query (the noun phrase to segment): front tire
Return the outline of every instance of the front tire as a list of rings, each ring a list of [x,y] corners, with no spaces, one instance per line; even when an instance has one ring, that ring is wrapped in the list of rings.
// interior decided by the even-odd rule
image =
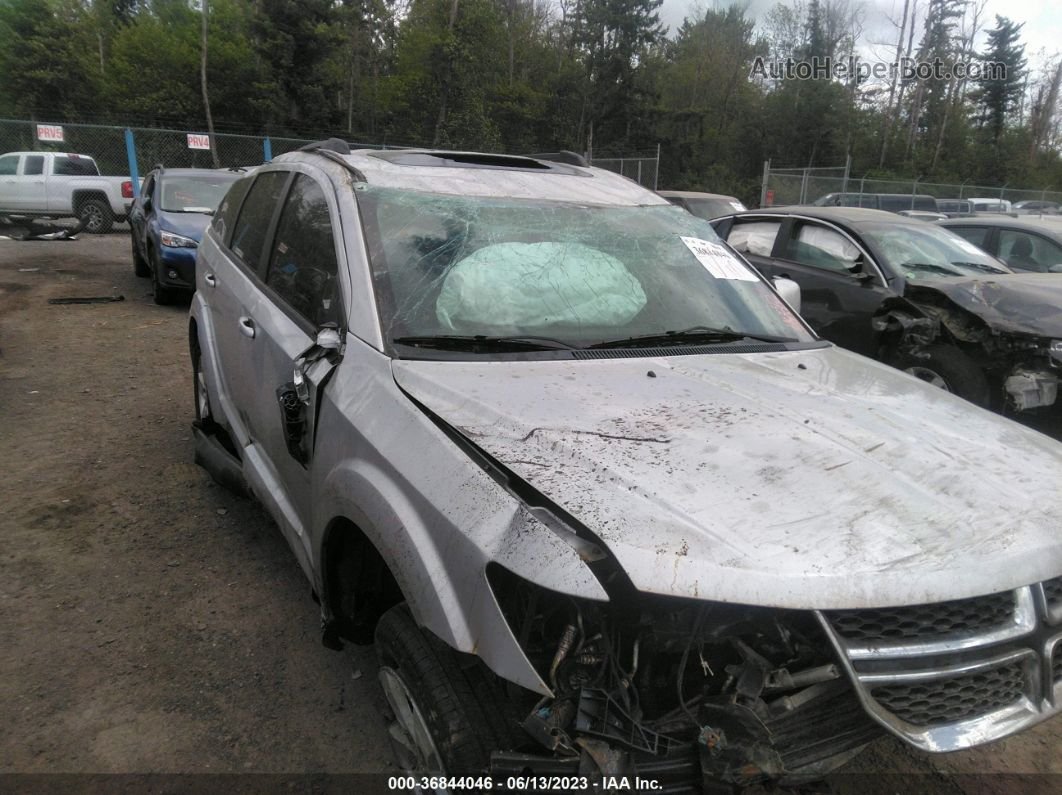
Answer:
[[[981,407],[988,407],[990,399],[990,391],[988,381],[982,369],[957,347],[952,345],[940,344],[925,347],[919,357],[909,353],[896,356],[891,362],[894,366],[926,382],[944,389]]]
[[[379,680],[394,719],[388,729],[401,768],[417,775],[480,775],[488,768],[491,751],[516,747],[519,741],[518,726],[491,675],[477,658],[460,654],[426,631],[417,626],[407,605],[403,603],[391,608],[380,619],[375,630],[375,641],[380,665]]]
[[[114,216],[110,207],[102,199],[87,199],[82,202],[78,208],[77,215],[79,221],[84,224],[84,231],[93,234],[103,234],[110,231],[114,222]]]

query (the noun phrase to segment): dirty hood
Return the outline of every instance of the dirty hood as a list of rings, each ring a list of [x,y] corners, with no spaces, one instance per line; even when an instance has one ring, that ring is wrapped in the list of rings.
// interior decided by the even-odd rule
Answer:
[[[955,304],[981,318],[994,330],[1035,335],[1053,338],[1062,338],[1062,274],[1043,273],[1039,274],[1004,274],[988,277],[927,280],[908,283],[905,295],[917,303],[919,297],[933,291],[943,294]]]
[[[834,608],[916,604],[995,592],[1062,575],[1062,445],[906,375],[834,347],[810,351],[582,361],[459,362],[395,361],[392,369],[398,386],[596,533],[642,591],[749,604],[797,608]]]

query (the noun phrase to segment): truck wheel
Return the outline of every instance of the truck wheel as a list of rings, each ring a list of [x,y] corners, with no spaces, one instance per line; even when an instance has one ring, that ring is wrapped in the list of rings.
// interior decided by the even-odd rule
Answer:
[[[957,347],[950,345],[931,345],[922,350],[923,356],[915,356],[911,354],[902,354],[894,357],[891,363],[896,367],[930,384],[940,387],[981,407],[988,407],[990,394],[988,382],[982,369]]]
[[[405,603],[392,607],[380,618],[375,631],[375,640],[380,666],[378,677],[393,718],[389,728],[392,745],[401,768],[417,775],[479,775],[487,770],[491,750],[513,749],[519,742],[518,726],[493,680],[479,659],[459,654],[416,624],[408,607]]]
[[[159,276],[160,270],[162,266],[153,250],[149,246],[148,255],[150,259],[150,265],[153,299],[155,304],[162,306],[172,305],[177,299],[176,291],[172,288],[165,285],[161,284]]]
[[[114,217],[110,208],[102,199],[87,199],[80,203],[77,212],[77,218],[84,224],[85,231],[94,234],[103,234],[109,232],[113,225]]]
[[[132,257],[134,268],[134,272],[137,277],[147,277],[151,276],[151,271],[147,262],[139,253],[135,239],[131,236],[131,245]]]

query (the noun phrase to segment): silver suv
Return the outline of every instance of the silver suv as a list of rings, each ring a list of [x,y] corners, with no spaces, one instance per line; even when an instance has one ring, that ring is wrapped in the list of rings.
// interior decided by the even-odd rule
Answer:
[[[197,459],[222,483],[253,493],[275,518],[319,597],[325,644],[376,642],[397,754],[404,769],[527,786],[527,773],[598,782],[601,775],[635,775],[671,785],[821,777],[886,730],[927,751],[948,751],[1006,736],[1058,712],[1062,703],[1062,502],[1062,446],[905,374],[820,341],[771,286],[699,219],[619,176],[566,160],[426,151],[355,151],[328,141],[308,151],[285,155],[233,185],[201,243],[189,331],[195,379]]]

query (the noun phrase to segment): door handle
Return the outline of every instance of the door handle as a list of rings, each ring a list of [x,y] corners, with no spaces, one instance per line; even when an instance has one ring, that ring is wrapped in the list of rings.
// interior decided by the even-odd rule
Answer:
[[[212,273],[205,273],[204,276],[204,280],[207,285],[211,287],[217,287],[217,281],[215,275]]]
[[[239,318],[239,326],[241,333],[248,337],[254,339],[256,331],[255,324],[252,318],[245,316]]]

